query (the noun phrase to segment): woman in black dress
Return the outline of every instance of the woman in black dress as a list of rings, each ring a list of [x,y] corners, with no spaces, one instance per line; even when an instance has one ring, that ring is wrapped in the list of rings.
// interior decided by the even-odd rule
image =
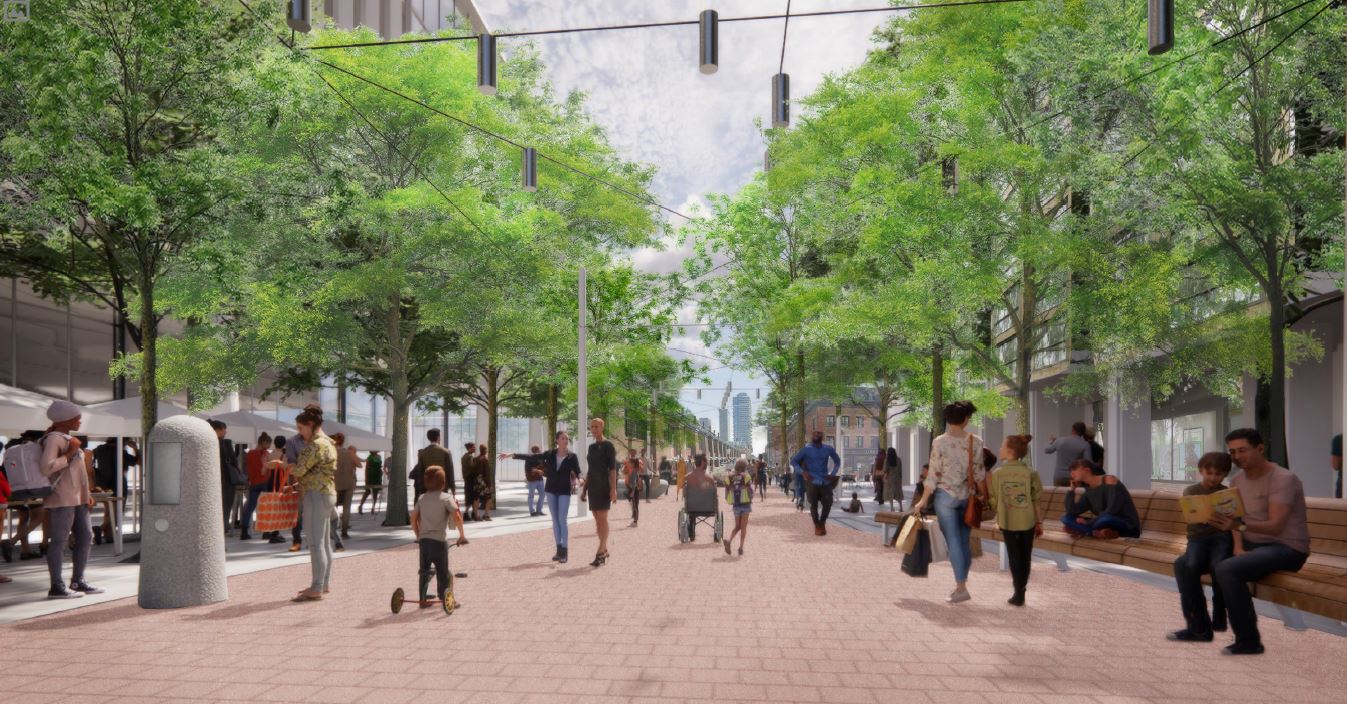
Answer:
[[[607,541],[609,532],[608,512],[612,504],[616,501],[617,481],[617,460],[615,446],[603,436],[605,423],[601,418],[594,418],[590,424],[590,431],[596,440],[589,445],[587,454],[588,470],[583,486],[581,500],[588,498],[588,505],[594,516],[599,542],[597,554],[590,566],[599,567],[606,563],[608,556]]]

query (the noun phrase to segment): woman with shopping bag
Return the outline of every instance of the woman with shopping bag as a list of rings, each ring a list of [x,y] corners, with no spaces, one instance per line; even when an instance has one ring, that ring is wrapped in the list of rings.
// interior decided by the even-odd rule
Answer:
[[[984,448],[981,438],[967,431],[966,427],[976,408],[970,401],[957,401],[945,407],[943,416],[948,430],[932,442],[930,468],[921,499],[914,504],[913,513],[918,515],[933,500],[942,539],[946,545],[954,573],[956,584],[948,599],[949,603],[960,603],[972,599],[966,587],[968,574],[971,567],[970,539],[971,529],[964,516],[971,502],[976,502],[975,509],[979,514],[985,492],[985,471],[980,460]]]

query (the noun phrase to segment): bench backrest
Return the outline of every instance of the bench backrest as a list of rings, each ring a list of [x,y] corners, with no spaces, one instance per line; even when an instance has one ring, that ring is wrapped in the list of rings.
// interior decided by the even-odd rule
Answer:
[[[1307,498],[1307,512],[1312,554],[1347,558],[1347,499]],[[1167,491],[1139,490],[1130,492],[1143,524],[1143,537],[1160,537],[1166,535],[1182,537],[1186,535],[1186,525],[1179,507],[1179,494]],[[1064,512],[1064,499],[1068,489],[1061,487],[1045,487],[1038,503],[1046,522],[1050,525],[1058,521]]]

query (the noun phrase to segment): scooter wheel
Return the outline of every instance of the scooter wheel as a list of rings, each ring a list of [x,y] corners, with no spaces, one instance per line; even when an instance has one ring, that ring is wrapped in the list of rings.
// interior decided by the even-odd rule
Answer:
[[[457,606],[456,601],[452,593],[446,593],[442,603],[443,609],[446,615],[452,615]]]
[[[400,612],[405,601],[405,591],[401,588],[397,588],[393,593],[390,604],[392,613],[396,614]]]

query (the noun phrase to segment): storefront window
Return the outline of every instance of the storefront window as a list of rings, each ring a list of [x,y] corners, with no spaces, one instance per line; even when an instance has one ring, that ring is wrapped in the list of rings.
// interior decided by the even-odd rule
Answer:
[[[1198,461],[1204,453],[1223,448],[1222,411],[1212,410],[1165,419],[1153,420],[1151,424],[1151,444],[1153,459],[1152,480],[1187,483],[1197,482],[1198,477]]]

